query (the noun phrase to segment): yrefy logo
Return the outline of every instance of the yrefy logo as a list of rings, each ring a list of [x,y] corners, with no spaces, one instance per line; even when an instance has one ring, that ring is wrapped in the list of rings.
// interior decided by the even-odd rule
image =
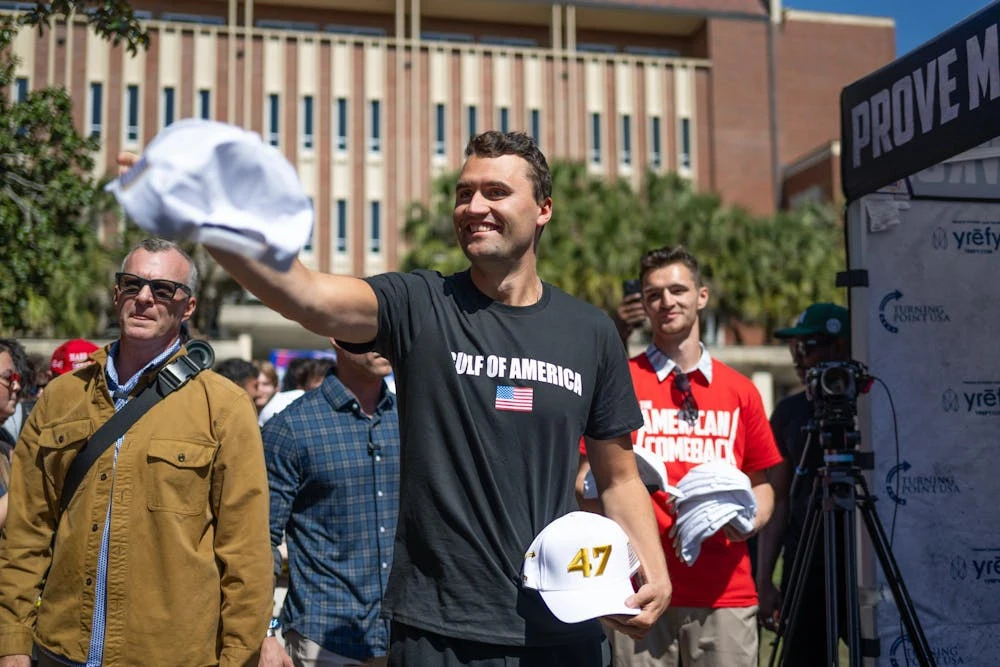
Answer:
[[[949,564],[949,573],[953,581],[961,581],[970,580],[974,582],[993,584],[1000,583],[1000,550],[988,548],[982,549],[972,549],[973,554],[969,559],[962,555],[955,555]]]
[[[986,221],[960,219],[952,221],[950,233],[939,227],[932,232],[932,247],[939,250],[943,250],[952,247],[957,251],[967,254],[992,254],[1000,251],[1000,221]]]
[[[963,387],[958,391],[950,387],[943,392],[941,402],[943,411],[956,413],[963,412],[983,416],[1000,416],[1000,380],[967,380],[962,383]]]

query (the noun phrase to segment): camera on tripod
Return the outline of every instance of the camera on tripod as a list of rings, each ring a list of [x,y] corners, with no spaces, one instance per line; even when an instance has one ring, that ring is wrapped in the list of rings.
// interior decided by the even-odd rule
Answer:
[[[814,418],[822,433],[827,433],[832,430],[854,430],[854,420],[857,413],[857,398],[859,394],[867,393],[873,379],[868,374],[865,366],[859,362],[851,360],[827,362],[815,365],[807,370],[805,381],[807,392],[813,403]],[[853,442],[855,438],[843,438]]]
[[[805,378],[807,394],[813,406],[813,417],[803,430],[807,436],[789,493],[789,498],[797,498],[796,489],[815,460],[811,448],[818,438],[823,460],[815,465],[816,473],[794,556],[791,561],[785,561],[788,575],[769,667],[805,664],[800,655],[812,637],[792,642],[805,604],[815,605],[815,587],[825,586],[826,638],[826,656],[822,663],[810,659],[809,664],[839,665],[841,638],[849,650],[851,667],[861,667],[864,658],[879,656],[878,638],[862,638],[860,589],[858,579],[858,548],[855,512],[860,512],[865,531],[890,588],[920,667],[935,667],[936,663],[891,550],[891,544],[874,508],[875,497],[869,488],[863,472],[875,469],[873,452],[860,450],[861,437],[856,425],[858,395],[867,393],[876,379],[861,362],[850,360],[821,363],[808,369]],[[818,555],[823,558],[823,572],[816,576],[813,565]]]

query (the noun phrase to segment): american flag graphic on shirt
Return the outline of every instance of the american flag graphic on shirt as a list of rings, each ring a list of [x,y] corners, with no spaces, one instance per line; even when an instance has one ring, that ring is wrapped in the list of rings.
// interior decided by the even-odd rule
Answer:
[[[495,408],[499,410],[528,412],[532,412],[533,402],[533,389],[529,387],[496,386]]]

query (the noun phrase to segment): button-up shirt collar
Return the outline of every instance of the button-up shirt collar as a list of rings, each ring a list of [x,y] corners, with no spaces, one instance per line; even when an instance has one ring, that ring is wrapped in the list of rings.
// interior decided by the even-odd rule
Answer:
[[[656,373],[659,382],[664,382],[677,367],[676,363],[653,343],[650,343],[645,352],[647,358]],[[696,367],[687,374],[699,371],[704,377],[707,384],[711,384],[712,378],[712,357],[703,343],[699,343],[701,354]]]

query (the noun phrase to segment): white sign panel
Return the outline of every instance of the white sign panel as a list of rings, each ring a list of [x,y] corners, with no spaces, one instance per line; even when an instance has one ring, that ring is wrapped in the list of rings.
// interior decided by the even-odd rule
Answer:
[[[870,478],[878,515],[892,541],[892,549],[937,665],[1000,665],[1000,438],[1000,305],[995,286],[1000,278],[1000,202],[912,199],[907,195],[878,193],[863,197],[849,207],[850,268],[868,270],[869,286],[852,289],[852,325],[855,357],[885,383],[896,411],[894,418],[886,388],[878,384],[863,398],[862,440],[875,454],[875,469]],[[881,568],[875,568],[875,584],[882,595],[874,613],[882,653],[877,664],[896,667],[918,664]],[[935,179],[939,193],[943,185],[940,168],[912,177],[912,187],[923,177]],[[962,173],[983,175],[982,170],[966,169]]]

